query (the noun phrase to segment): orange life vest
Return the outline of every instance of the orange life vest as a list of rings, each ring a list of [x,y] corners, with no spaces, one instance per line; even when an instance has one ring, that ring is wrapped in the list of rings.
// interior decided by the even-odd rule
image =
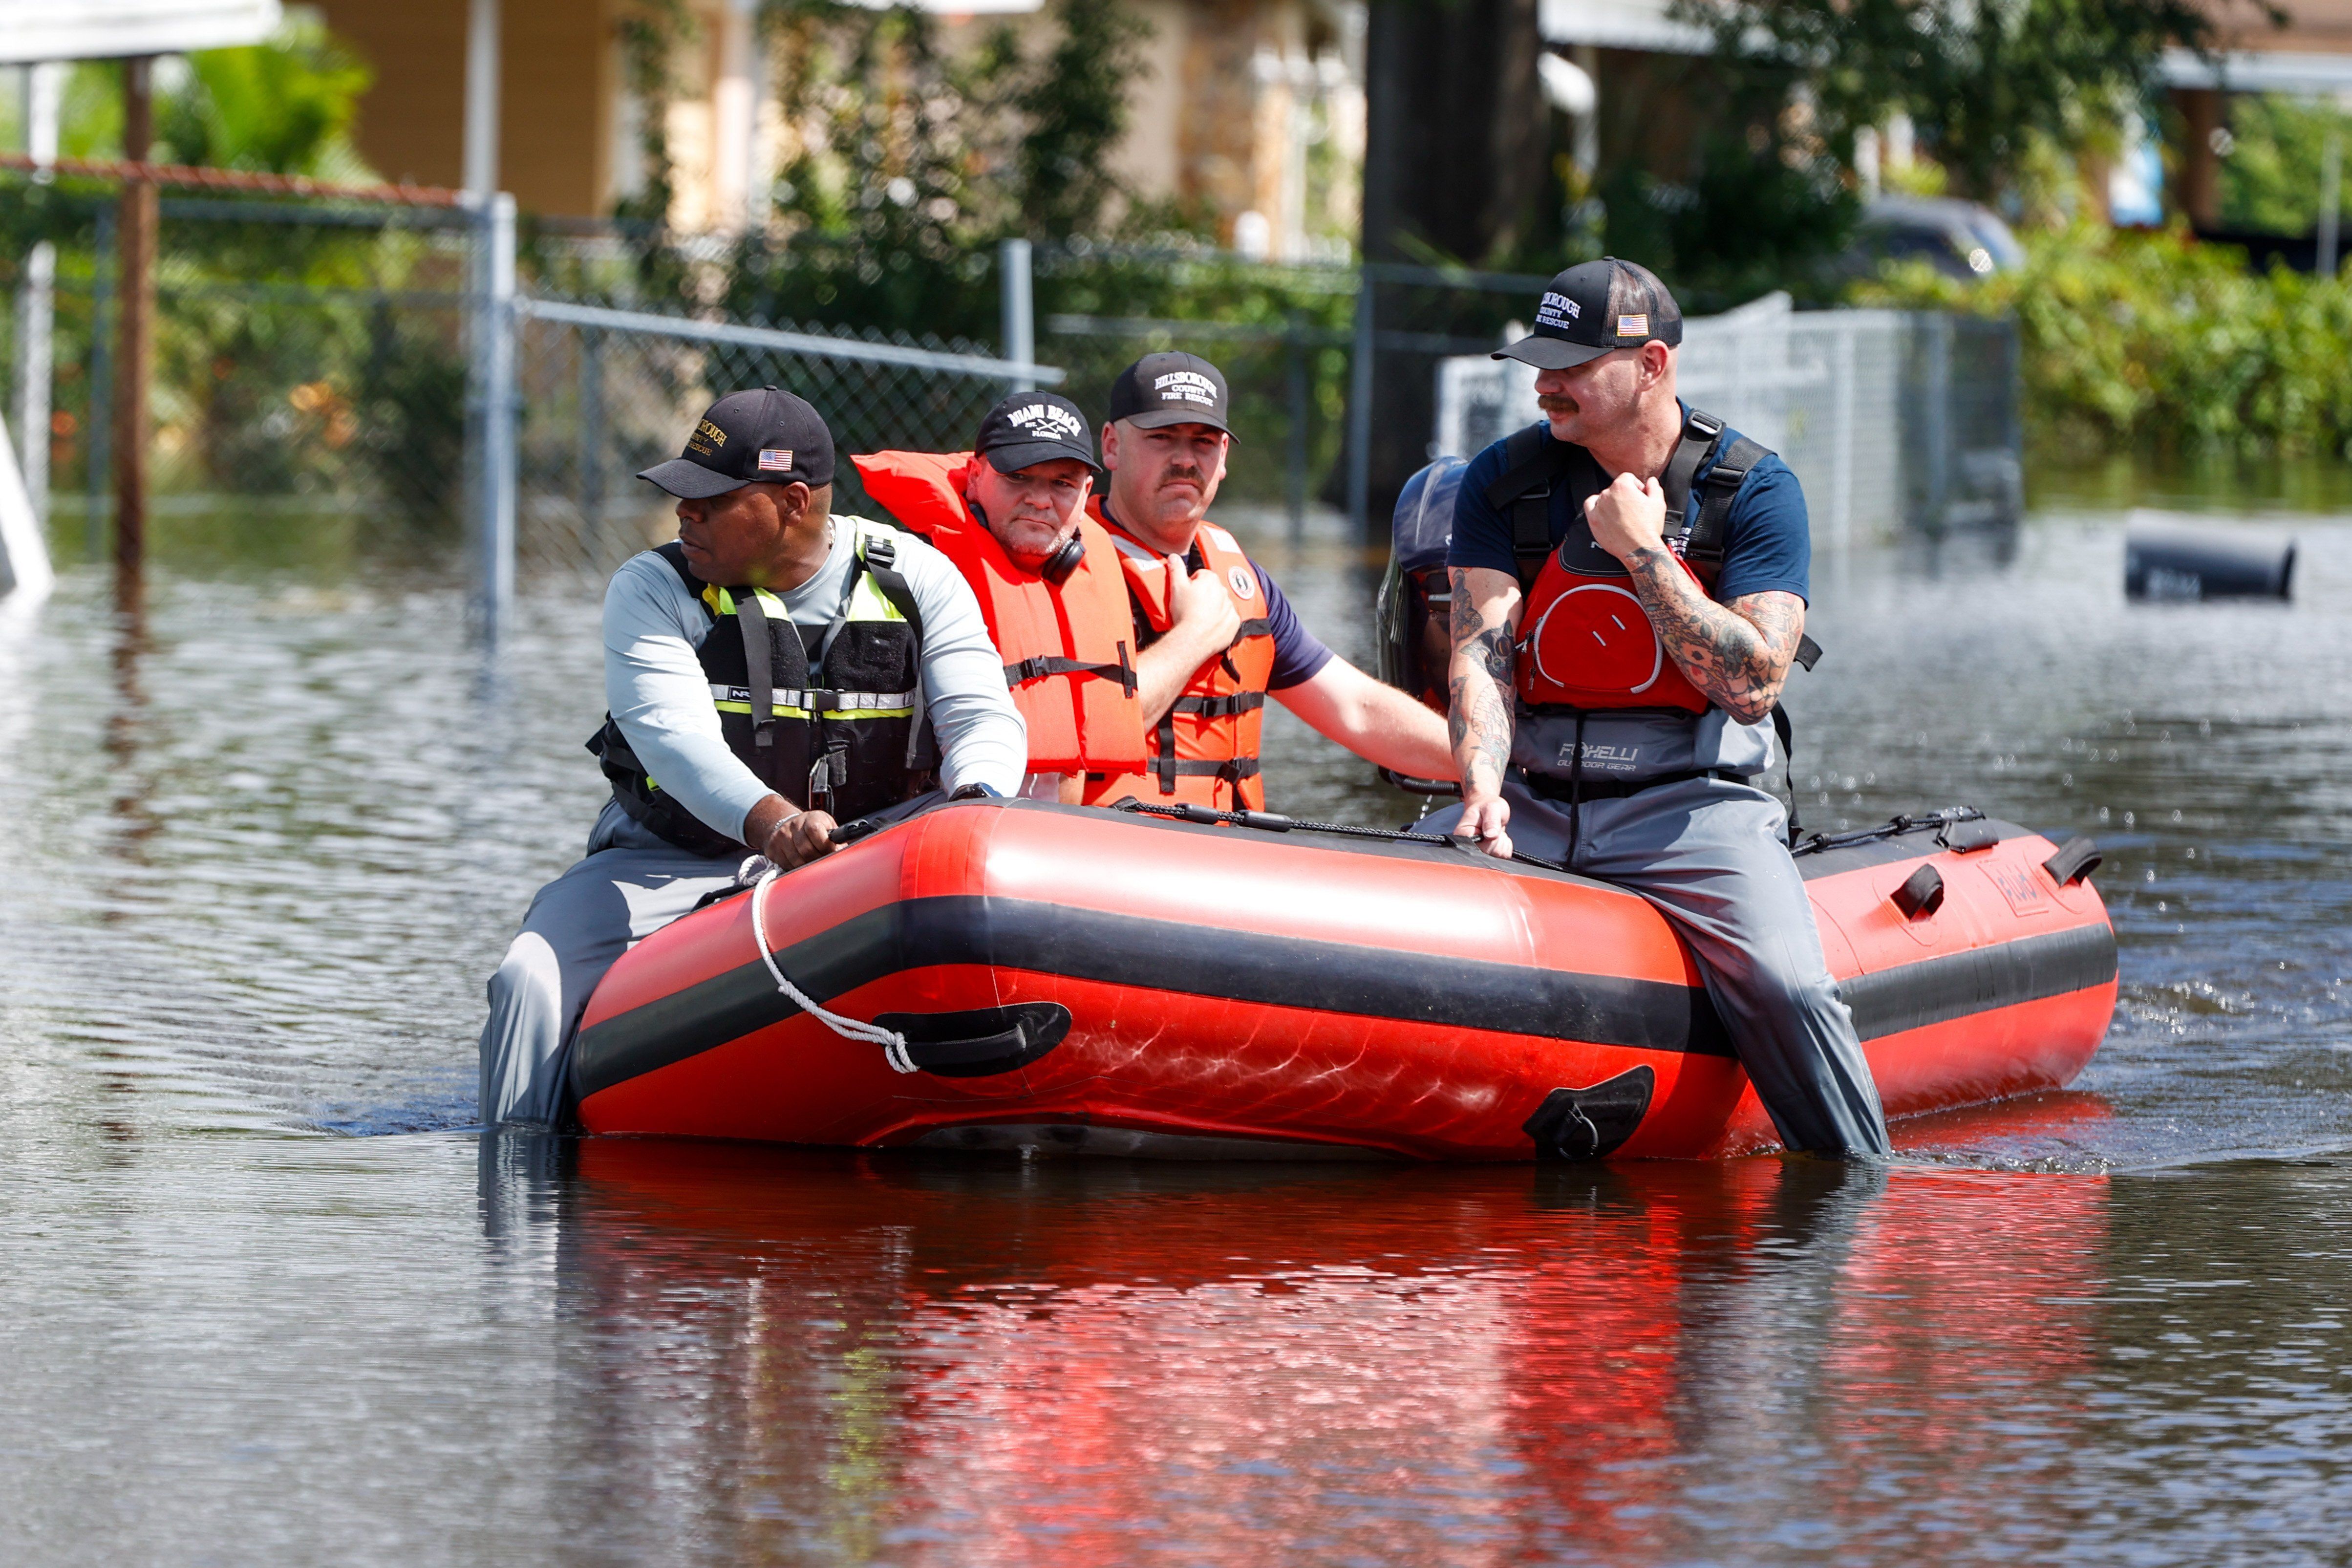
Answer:
[[[1633,588],[1628,570],[1595,542],[1580,511],[1560,542],[1545,559],[1528,593],[1517,662],[1517,690],[1531,706],[1561,705],[1582,709],[1673,708],[1701,714],[1712,705],[1668,656]],[[1677,557],[1685,571],[1698,578],[1688,563]]]
[[[1229,531],[1204,521],[1195,532],[1194,564],[1215,574],[1243,622],[1235,640],[1223,653],[1202,663],[1148,736],[1150,756],[1141,774],[1088,781],[1084,799],[1089,804],[1108,804],[1131,794],[1148,803],[1185,802],[1223,809],[1264,809],[1259,752],[1262,714],[1276,654],[1266,605],[1254,565]],[[1104,521],[1118,552],[1137,618],[1155,637],[1172,627],[1171,592],[1166,557],[1128,533],[1102,514],[1099,497],[1088,502],[1090,511]]]
[[[1145,765],[1148,751],[1135,678],[1136,635],[1116,545],[1091,516],[1079,520],[1086,552],[1069,576],[1057,585],[1013,562],[995,537],[970,511],[963,497],[972,455],[887,451],[852,458],[869,496],[947,555],[971,585],[1004,666],[1006,681],[1028,729],[1028,766],[1031,773],[1127,775]]]

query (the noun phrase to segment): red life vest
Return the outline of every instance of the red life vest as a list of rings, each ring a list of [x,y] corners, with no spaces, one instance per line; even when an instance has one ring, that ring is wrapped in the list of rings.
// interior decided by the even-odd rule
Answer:
[[[1582,709],[1672,708],[1704,713],[1712,704],[1684,675],[1664,648],[1635,593],[1628,569],[1593,542],[1588,524],[1579,515],[1558,547],[1547,556],[1528,595],[1517,661],[1517,690],[1529,705],[1561,705]],[[1699,581],[1690,565],[1677,557],[1685,571]]]
[[[1057,585],[1013,562],[991,531],[971,514],[964,499],[971,453],[939,454],[890,451],[852,458],[868,494],[910,529],[926,535],[956,566],[971,586],[1005,668],[1006,680],[1028,729],[1028,767],[1033,773],[1123,774],[1143,767],[1149,753],[1134,676],[1136,637],[1116,545],[1091,516],[1079,520],[1086,552],[1069,576]]]
[[[1552,441],[1540,423],[1507,437],[1505,474],[1486,489],[1487,499],[1510,517],[1523,595],[1515,688],[1526,704],[1590,710],[1671,709],[1703,714],[1711,705],[1668,655],[1634,592],[1628,569],[1592,540],[1582,502],[1607,487],[1612,479],[1583,448]],[[1769,453],[1745,437],[1723,446],[1724,422],[1696,410],[1686,410],[1683,432],[1660,479],[1667,501],[1666,534],[1683,568],[1706,591],[1722,557],[1728,508],[1748,473]],[[1549,542],[1553,490],[1565,489],[1570,525],[1556,548]]]
[[[1228,531],[1204,521],[1196,531],[1193,552],[1223,586],[1243,623],[1235,640],[1223,653],[1202,663],[1148,736],[1150,757],[1140,774],[1087,781],[1085,802],[1106,805],[1131,794],[1149,803],[1186,802],[1226,810],[1264,808],[1259,754],[1262,712],[1276,656],[1265,602],[1253,564]],[[1087,503],[1093,515],[1104,521],[1120,556],[1136,616],[1152,634],[1165,634],[1173,625],[1167,558],[1105,518],[1097,497]]]

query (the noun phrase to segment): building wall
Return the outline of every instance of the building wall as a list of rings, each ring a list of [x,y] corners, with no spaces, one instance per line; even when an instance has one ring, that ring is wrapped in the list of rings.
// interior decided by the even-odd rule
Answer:
[[[1213,219],[1221,242],[1259,241],[1276,258],[1304,255],[1311,235],[1351,229],[1362,138],[1361,60],[1345,61],[1361,0],[1129,0],[1151,28],[1130,100],[1129,130],[1111,163],[1140,199],[1170,200]],[[550,216],[602,216],[636,185],[634,116],[614,26],[623,0],[502,0],[500,181],[526,210]],[[688,0],[695,26],[671,62],[677,89],[666,118],[676,190],[670,222],[688,232],[737,229],[755,205],[787,133],[764,99],[764,67],[752,45],[751,0]],[[356,136],[362,154],[385,176],[445,186],[462,180],[467,0],[322,0],[326,22],[373,65],[377,79],[362,105]],[[975,42],[1008,17],[982,16],[946,26],[949,47]],[[1034,48],[1045,47],[1044,13],[1013,18]],[[1328,171],[1337,156],[1340,177],[1310,178],[1310,166]]]
[[[527,211],[568,216],[599,214],[609,205],[614,116],[620,83],[604,0],[503,0],[501,50],[500,182]],[[387,177],[452,187],[462,181],[467,0],[322,0],[320,8],[330,26],[375,68],[375,82],[362,106],[356,141],[364,158]]]

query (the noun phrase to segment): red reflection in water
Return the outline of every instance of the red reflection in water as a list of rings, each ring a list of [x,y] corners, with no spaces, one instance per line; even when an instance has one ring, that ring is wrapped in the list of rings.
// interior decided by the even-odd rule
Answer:
[[[1832,1480],[1804,1480],[1779,1505],[1865,1534],[1885,1503],[1868,1480],[1885,1450],[1901,1449],[1906,1471],[1966,1476],[2000,1447],[1987,1405],[2057,1385],[2089,1362],[2085,1317],[2041,1304],[2088,1291],[2105,1235],[2105,1183],[2095,1178],[1868,1171],[1772,1160],[1568,1170],[1294,1170],[1046,1163],[1003,1166],[589,1140],[562,1210],[567,1265],[610,1341],[589,1408],[635,1411],[607,1429],[614,1444],[645,1450],[609,1472],[644,1475],[642,1506],[698,1495],[740,1548],[976,1564],[1122,1563],[1671,1561],[1711,1537],[1689,1500],[1730,1457],[1811,1444]]]

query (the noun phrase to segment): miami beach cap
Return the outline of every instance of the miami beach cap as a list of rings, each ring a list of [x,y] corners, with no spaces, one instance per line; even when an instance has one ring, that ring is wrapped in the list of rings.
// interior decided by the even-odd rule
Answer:
[[[1074,458],[1093,467],[1097,466],[1090,427],[1083,413],[1068,399],[1049,392],[1024,391],[1003,398],[985,415],[973,447],[1001,473],[1013,475],[1038,463],[1058,458]]]
[[[1228,388],[1223,374],[1207,360],[1180,351],[1148,354],[1129,366],[1114,382],[1109,393],[1108,416],[1112,423],[1125,419],[1139,428],[1158,428],[1189,423],[1204,425],[1230,434]]]
[[[752,482],[804,483],[815,489],[832,483],[835,468],[834,444],[828,426],[813,406],[800,397],[772,386],[730,393],[709,406],[698,422],[680,457],[640,472],[637,477],[680,499],[706,499],[730,492]]]
[[[1492,353],[1492,359],[1512,359],[1543,369],[1567,369],[1616,350],[1654,341],[1675,346],[1681,342],[1683,324],[1678,306],[1662,281],[1646,268],[1612,257],[1576,265],[1558,274],[1541,297],[1530,334]]]

